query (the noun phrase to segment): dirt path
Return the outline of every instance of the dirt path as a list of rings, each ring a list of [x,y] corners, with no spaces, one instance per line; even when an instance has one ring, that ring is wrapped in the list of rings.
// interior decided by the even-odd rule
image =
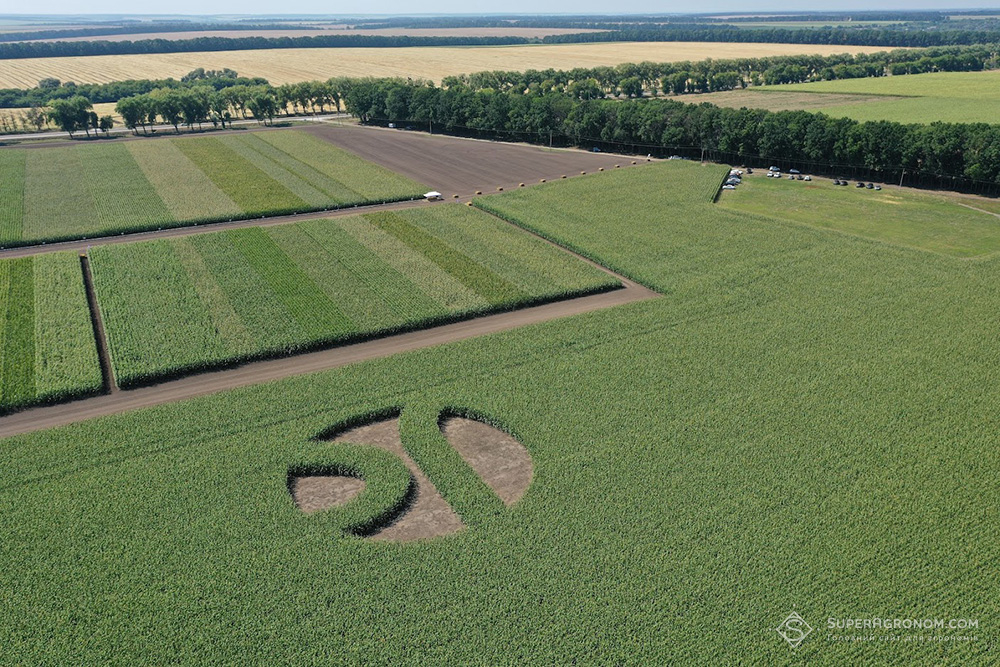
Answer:
[[[616,278],[624,285],[621,289],[512,311],[283,358],[249,363],[234,368],[194,375],[142,388],[117,391],[103,395],[55,405],[38,407],[0,418],[0,438],[61,426],[85,420],[163,404],[299,375],[312,373],[524,326],[657,297],[658,293],[623,277],[576,253],[552,244]],[[451,174],[452,185],[466,187],[471,181],[459,181],[473,171],[479,179],[485,171],[476,172],[476,161],[488,171],[505,162],[505,169],[515,171],[541,164],[557,173],[567,166],[587,166],[580,171],[596,171],[594,159],[610,164],[632,164],[619,156],[572,151],[543,151],[534,147],[359,128],[379,146],[386,140],[408,136],[413,170],[419,168],[420,156],[436,156],[439,179]],[[14,249],[0,253],[0,257],[12,257],[58,250],[79,250],[102,242],[111,243],[203,233],[220,227],[281,224],[310,217],[334,217],[367,211],[416,206],[445,205],[418,201],[312,214],[180,228],[71,243]],[[467,157],[452,164],[445,157],[464,150]],[[523,164],[508,156],[525,155]],[[463,202],[471,199],[471,193],[458,199]]]
[[[985,214],[1000,218],[1000,213],[996,213],[991,211],[967,204],[959,202],[959,205]]]
[[[89,257],[85,254],[80,257],[85,290],[96,344],[102,376],[102,383],[104,391],[110,393],[115,393],[119,391],[112,365],[102,316],[94,287]]]
[[[386,204],[366,205],[329,211],[322,211],[292,215],[266,217],[180,227],[71,241],[18,247],[0,250],[0,259],[11,259],[61,251],[72,251],[83,252],[93,246],[127,243],[167,238],[173,238],[246,227],[264,227],[285,224],[309,219],[334,218],[378,211],[394,210],[435,204],[422,199]]]
[[[657,297],[656,292],[622,278],[623,289],[483,317],[378,339],[285,358],[251,363],[231,369],[191,376],[143,388],[126,390],[62,404],[35,408],[0,418],[0,438],[66,425],[85,420],[178,401],[232,389],[340,367],[355,363],[481,336],[497,332]]]
[[[479,191],[486,193],[494,192],[500,187],[510,189],[537,184],[543,179],[552,180],[621,167],[647,164],[646,159],[606,153],[592,153],[576,149],[547,149],[525,144],[514,144],[359,126],[317,123],[298,130],[307,131],[365,159],[397,172],[444,194],[447,201],[467,202]],[[83,251],[92,246],[179,237],[244,227],[259,227],[285,224],[307,219],[332,218],[370,212],[432,205],[421,199],[387,204],[363,205],[350,208],[195,225],[61,242],[0,249],[0,259],[23,257],[58,251]],[[283,128],[268,128],[254,131],[282,131]]]

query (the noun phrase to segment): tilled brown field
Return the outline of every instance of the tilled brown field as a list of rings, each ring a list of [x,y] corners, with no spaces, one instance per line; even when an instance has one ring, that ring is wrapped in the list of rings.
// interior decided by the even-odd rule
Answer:
[[[501,187],[508,189],[522,184],[538,183],[542,178],[552,180],[599,170],[647,163],[645,158],[628,157],[607,153],[593,153],[572,149],[551,149],[521,144],[511,144],[432,135],[420,132],[351,126],[317,125],[307,130],[356,155],[425,184],[449,197],[455,194],[463,196],[479,191],[486,193]]]

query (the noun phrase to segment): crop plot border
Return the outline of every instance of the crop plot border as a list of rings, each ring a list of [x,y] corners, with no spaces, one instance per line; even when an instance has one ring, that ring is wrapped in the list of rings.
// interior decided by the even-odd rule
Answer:
[[[658,293],[578,253],[545,239],[549,243],[616,278],[621,284],[620,288],[447,323],[283,357],[249,362],[234,366],[65,403],[35,407],[0,418],[0,438],[62,426],[80,421],[183,400],[270,381],[337,368],[351,364],[467,339],[538,323],[659,297]]]

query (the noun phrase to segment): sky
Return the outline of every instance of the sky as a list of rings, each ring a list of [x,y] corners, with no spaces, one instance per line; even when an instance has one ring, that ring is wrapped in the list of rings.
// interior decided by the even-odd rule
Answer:
[[[475,0],[428,0],[423,3],[400,0],[289,0],[277,4],[270,0],[243,0],[238,4],[200,0],[175,0],[163,7],[176,14],[226,14],[237,8],[242,14],[266,13],[272,16],[277,9],[282,13],[317,14],[395,14],[410,15],[431,13],[456,14],[485,13],[557,13],[590,14],[715,12],[730,11],[744,13],[756,11],[787,12],[898,9],[925,9],[1000,8],[1000,2],[987,2],[972,0],[945,2],[941,0],[840,0],[808,6],[783,0],[703,0],[697,3],[676,1],[660,2],[653,0],[622,0],[612,3],[602,0]],[[126,13],[135,12],[138,5],[120,0],[49,0],[42,6],[20,5],[17,9],[27,10],[32,13],[67,14]],[[12,3],[0,9],[3,14],[15,8]],[[155,6],[150,6],[147,11],[156,11]]]

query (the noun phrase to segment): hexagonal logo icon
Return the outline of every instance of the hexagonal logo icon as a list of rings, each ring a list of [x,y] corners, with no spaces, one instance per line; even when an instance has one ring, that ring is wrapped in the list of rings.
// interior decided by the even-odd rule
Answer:
[[[793,649],[798,647],[807,636],[811,633],[813,629],[798,613],[793,611],[784,620],[776,629],[778,633]]]

